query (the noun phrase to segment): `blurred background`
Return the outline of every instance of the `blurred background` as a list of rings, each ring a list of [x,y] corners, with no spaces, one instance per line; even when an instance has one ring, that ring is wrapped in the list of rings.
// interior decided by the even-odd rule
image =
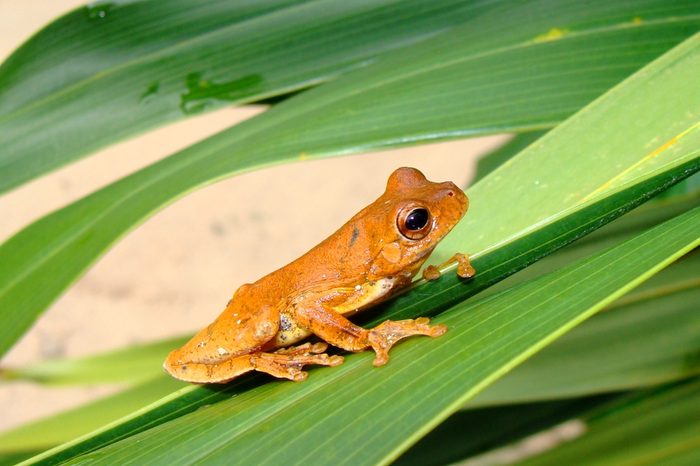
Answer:
[[[360,157],[347,157],[288,164],[234,177],[195,192],[153,216],[109,251],[39,319],[32,329],[3,359],[3,365],[11,366],[60,357],[86,355],[131,344],[193,332],[210,322],[240,284],[254,280],[289,262],[312,247],[382,192],[388,175],[398,166],[413,166],[423,171],[429,179],[437,181],[451,180],[465,187],[473,174],[474,163],[479,155],[504,142],[506,136],[493,136],[382,152]],[[24,185],[0,197],[0,242],[6,239],[32,221],[146,165],[262,111],[262,107],[227,108],[183,121],[116,145]],[[116,391],[116,387],[42,387],[23,382],[0,385],[1,431]],[[76,0],[0,0],[0,60],[4,60],[15,48],[52,19],[84,3]]]

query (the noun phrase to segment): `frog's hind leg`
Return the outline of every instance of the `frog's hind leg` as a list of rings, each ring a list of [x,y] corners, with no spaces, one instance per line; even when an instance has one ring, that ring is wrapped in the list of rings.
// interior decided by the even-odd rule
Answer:
[[[312,364],[328,366],[337,366],[343,362],[343,357],[338,355],[330,356],[324,352],[327,348],[327,344],[323,343],[316,343],[314,344],[306,343],[296,347],[284,348],[272,353],[261,352],[252,354],[251,358],[256,371],[264,372],[279,378],[286,378],[295,381],[302,381],[307,378],[308,373],[302,370],[303,366]]]
[[[164,366],[169,373],[180,380],[196,383],[225,383],[247,372],[253,371],[264,372],[279,378],[285,378],[295,381],[304,381],[309,374],[302,370],[303,366],[313,364],[331,366],[337,366],[343,362],[343,358],[339,356],[330,356],[324,353],[327,347],[326,343],[306,344],[295,347],[282,349],[275,352],[257,352],[236,356],[229,359],[214,363],[198,363],[172,364]]]

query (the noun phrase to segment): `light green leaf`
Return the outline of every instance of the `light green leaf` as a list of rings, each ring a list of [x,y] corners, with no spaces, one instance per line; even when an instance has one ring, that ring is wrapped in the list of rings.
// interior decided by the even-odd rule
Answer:
[[[575,261],[589,256],[626,239],[632,238],[646,229],[670,219],[684,212],[700,205],[700,192],[682,195],[678,195],[668,198],[664,197],[667,189],[648,202],[631,212],[588,235],[546,257],[484,291],[481,296],[489,295],[509,288],[516,284],[532,279],[565,266]],[[657,282],[667,276],[684,280],[688,278],[664,272],[651,283],[643,286],[655,287]]]
[[[628,73],[644,61],[626,46],[643,41],[638,53],[658,52],[700,26],[700,16],[657,16],[664,8],[647,4],[649,16],[640,24],[629,19],[631,4],[637,12],[638,3],[599,2],[599,11],[587,4],[583,20],[577,2],[563,5],[560,10],[543,0],[480,17],[477,24],[456,28],[417,45],[385,56],[381,61],[291,99],[256,117],[134,174],[32,224],[0,247],[0,316],[5,324],[0,329],[0,355],[24,333],[38,315],[116,240],[162,206],[196,188],[231,174],[287,160],[335,155],[412,142],[550,125],[579,107],[622,76],[608,80],[595,92],[581,84],[609,76],[600,70],[629,65]],[[611,110],[613,123],[631,116],[620,110],[629,107],[643,132],[629,127],[617,145],[606,143],[616,125],[607,125],[591,135],[579,128],[529,161],[513,163],[472,189],[473,211],[438,251],[437,257],[461,248],[478,253],[569,207],[573,208],[608,187],[616,188],[630,176],[646,174],[668,161],[672,166],[693,159],[689,152],[699,132],[692,129],[700,91],[689,83],[700,70],[693,41],[651,70],[666,69],[666,74],[643,77],[617,97],[623,104]],[[683,133],[684,138],[643,164],[639,150],[651,151]],[[554,26],[568,26],[569,32],[554,40],[540,36]],[[515,205],[523,210],[506,225],[499,215]],[[682,24],[676,35],[668,36],[668,24]],[[582,171],[593,170],[585,179],[572,180]],[[570,141],[589,140],[574,151]],[[475,222],[479,224],[479,236],[464,235],[473,231]],[[670,96],[647,88],[675,90]],[[502,180],[505,173],[514,173],[507,183]],[[531,19],[524,26],[521,20],[524,13]],[[489,203],[478,200],[496,194]],[[570,165],[578,170],[561,170]]]
[[[700,360],[697,356],[700,331],[700,316],[697,309],[700,298],[700,278],[691,278],[700,267],[700,254],[694,253],[676,263],[649,281],[650,285],[657,281],[656,286],[642,288],[624,297],[607,311],[600,314],[550,346],[508,374],[465,406],[467,408],[489,405],[558,399],[642,387],[680,379],[700,373]]]
[[[162,340],[148,344],[131,346],[127,348],[86,357],[49,360],[24,367],[17,368],[7,367],[0,370],[0,378],[8,381],[20,379],[33,381],[46,384],[88,384],[121,382],[136,383],[151,379],[156,376],[163,374],[162,363],[169,351],[183,344],[189,338],[181,337]]]
[[[191,465],[195,462],[277,464],[282,461],[294,464],[312,461],[321,463],[362,464],[388,463],[429,430],[494,380],[571,328],[699,244],[697,227],[700,222],[699,207],[618,246],[552,274],[475,303],[463,303],[436,318],[451,329],[436,345],[415,338],[396,349],[390,364],[380,370],[366,371],[371,355],[366,353],[351,355],[342,366],[315,371],[313,383],[295,384],[280,382],[271,383],[207,407],[78,458],[68,464],[87,461],[97,464],[172,462]],[[368,423],[382,427],[368,430]],[[155,446],[169,445],[166,451]]]
[[[0,434],[0,456],[30,452],[41,451],[85,434],[159,399],[183,386],[183,383],[168,377],[159,377],[155,379],[87,404]]]
[[[476,183],[497,168],[509,160],[535,141],[544,135],[547,131],[533,131],[516,135],[502,146],[478,160],[476,172],[472,184]]]

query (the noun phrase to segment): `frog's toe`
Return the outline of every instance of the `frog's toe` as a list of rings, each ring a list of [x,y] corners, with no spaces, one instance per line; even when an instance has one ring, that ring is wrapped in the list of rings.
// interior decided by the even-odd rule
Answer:
[[[311,348],[309,352],[313,354],[318,354],[323,353],[327,350],[328,346],[328,344],[324,342],[317,342],[311,346]]]
[[[427,335],[431,337],[437,337],[441,336],[446,333],[448,329],[446,325],[440,324],[439,325],[431,326],[426,334]]]
[[[297,381],[306,380],[308,373],[301,370],[305,365],[313,365],[336,366],[343,362],[342,356],[330,356],[325,353],[315,355],[313,351],[325,349],[327,346],[325,343],[321,346],[306,344],[297,347],[284,349],[274,353],[257,353],[253,355],[255,370],[267,373],[276,377]]]
[[[368,337],[368,343],[376,353],[376,357],[373,364],[379,366],[386,364],[389,359],[389,351],[394,344],[403,339],[413,335],[424,335],[432,337],[437,337],[443,335],[447,330],[446,325],[437,325],[431,326],[429,318],[422,317],[414,320],[410,319],[398,321],[386,321],[381,324],[370,331]]]
[[[328,360],[328,366],[334,367],[339,365],[343,363],[345,361],[344,360],[343,356],[337,355],[333,355],[335,356],[331,356]]]
[[[382,352],[377,352],[377,353],[373,362],[373,366],[378,367],[385,365],[389,361],[389,357],[388,352],[384,351],[380,351]]]

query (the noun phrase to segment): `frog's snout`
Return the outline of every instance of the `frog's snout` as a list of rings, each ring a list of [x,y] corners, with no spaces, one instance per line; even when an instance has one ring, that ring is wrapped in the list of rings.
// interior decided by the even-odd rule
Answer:
[[[442,191],[445,197],[449,199],[456,206],[456,209],[459,213],[459,219],[465,214],[468,209],[469,203],[468,198],[464,192],[451,181],[447,181],[440,184],[443,186]]]

